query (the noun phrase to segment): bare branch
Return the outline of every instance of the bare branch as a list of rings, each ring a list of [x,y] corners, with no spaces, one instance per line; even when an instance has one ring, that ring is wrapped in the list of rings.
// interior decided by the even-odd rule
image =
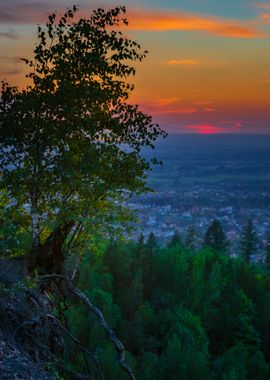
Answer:
[[[100,375],[102,380],[104,380],[104,376],[101,370],[100,364],[94,355],[84,347],[81,345],[80,341],[69,332],[56,317],[50,314],[47,314],[47,317],[53,319],[53,321],[57,324],[58,328],[59,326],[77,346],[80,350],[87,354],[94,362],[98,371],[99,375]]]
[[[44,275],[39,277],[41,281],[48,281],[58,279],[64,280],[66,284],[68,291],[76,298],[83,303],[90,312],[96,315],[98,319],[101,326],[105,332],[110,341],[112,342],[116,349],[118,354],[118,361],[120,365],[128,375],[129,379],[136,380],[136,378],[131,369],[125,361],[125,350],[123,345],[114,332],[110,327],[104,317],[100,309],[96,307],[86,295],[79,289],[74,287],[71,280],[62,275],[54,274]]]

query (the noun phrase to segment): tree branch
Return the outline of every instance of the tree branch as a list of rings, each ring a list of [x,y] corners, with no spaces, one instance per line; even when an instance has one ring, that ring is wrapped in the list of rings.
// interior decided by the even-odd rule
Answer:
[[[80,341],[69,332],[56,317],[50,314],[47,314],[47,317],[53,319],[53,320],[57,325],[57,326],[61,328],[72,341],[76,344],[79,349],[85,353],[93,360],[100,375],[102,380],[104,380],[104,376],[101,370],[100,364],[99,363],[95,356],[89,351],[81,345]]]
[[[125,350],[123,345],[114,332],[110,327],[104,317],[100,309],[96,307],[86,295],[79,289],[74,287],[71,281],[62,275],[52,274],[45,275],[39,277],[41,281],[48,281],[58,279],[64,280],[66,284],[68,291],[77,299],[83,303],[90,312],[96,315],[98,319],[101,326],[109,339],[113,344],[117,351],[118,355],[118,361],[120,365],[127,374],[130,380],[137,380],[131,369],[125,361]]]

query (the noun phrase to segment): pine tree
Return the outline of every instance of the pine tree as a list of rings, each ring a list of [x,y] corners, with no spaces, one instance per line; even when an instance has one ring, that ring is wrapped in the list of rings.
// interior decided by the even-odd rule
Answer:
[[[241,253],[244,258],[248,263],[252,254],[256,253],[258,246],[258,240],[254,226],[254,225],[251,219],[249,219],[243,229],[242,236],[240,244],[241,244]]]
[[[149,299],[152,290],[154,278],[153,269],[153,258],[155,249],[158,247],[158,243],[155,235],[152,231],[149,235],[145,245],[145,250],[144,248],[141,262],[142,276],[142,281],[143,295],[145,299]]]
[[[217,219],[214,219],[214,220],[207,230],[204,237],[204,246],[212,248],[213,250],[227,252],[229,244],[229,243],[224,232],[220,223]]]
[[[171,239],[168,244],[168,247],[177,247],[175,246],[181,247],[182,245],[182,241],[180,233],[177,231],[175,231]]]
[[[185,246],[191,250],[194,250],[195,248],[196,228],[192,225],[190,225],[189,227],[188,225],[187,232],[185,242]]]
[[[270,269],[270,233],[269,231],[268,238],[265,249],[266,263],[267,268]]]
[[[147,246],[147,250],[151,252],[151,254],[152,254],[154,250],[158,245],[158,244],[155,234],[152,232],[150,232],[150,233],[147,240],[146,245]]]
[[[137,243],[138,247],[143,247],[144,245],[144,235],[141,233],[140,235]]]

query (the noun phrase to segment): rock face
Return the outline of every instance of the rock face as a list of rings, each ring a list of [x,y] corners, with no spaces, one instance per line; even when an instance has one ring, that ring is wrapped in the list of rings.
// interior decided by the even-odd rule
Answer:
[[[50,316],[53,314],[51,304],[45,293],[27,282],[26,272],[23,259],[18,259],[8,260],[0,259],[0,380],[52,380],[58,378],[52,369],[52,364],[54,359],[62,354],[64,349],[64,345],[62,337],[58,327]]]
[[[13,347],[0,333],[0,376],[1,380],[22,380],[26,379],[31,380],[49,380],[56,379],[56,377],[47,373],[42,367],[41,363],[37,363],[31,360],[31,358],[25,354],[19,348]]]

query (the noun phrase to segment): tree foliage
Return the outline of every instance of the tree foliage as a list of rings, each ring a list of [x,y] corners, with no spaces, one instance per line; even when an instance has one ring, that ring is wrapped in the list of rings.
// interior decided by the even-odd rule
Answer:
[[[270,233],[268,233],[266,245],[265,250],[266,259],[266,263],[268,270],[270,267]]]
[[[168,247],[180,246],[182,245],[182,241],[180,233],[178,231],[174,231],[174,234],[173,234],[171,239],[168,244]]]
[[[228,247],[228,241],[220,223],[217,219],[215,219],[208,228],[205,234],[204,239],[204,245],[218,251],[223,251],[223,252],[227,251]]]
[[[196,238],[196,231],[195,226],[191,225],[187,227],[187,230],[185,242],[186,247],[192,249],[190,250],[194,250],[195,246]]]
[[[256,253],[258,246],[258,240],[254,226],[254,225],[251,219],[249,219],[245,226],[244,226],[241,239],[241,252],[246,261],[250,262],[250,259],[251,255]]]
[[[150,163],[140,154],[143,146],[154,147],[154,140],[166,134],[153,122],[151,117],[139,110],[139,106],[128,103],[128,98],[134,86],[126,80],[136,73],[132,62],[144,60],[147,52],[136,42],[126,37],[117,27],[127,24],[124,7],[117,7],[109,10],[97,9],[89,17],[72,21],[78,9],[75,5],[61,17],[51,14],[45,27],[39,26],[33,60],[24,59],[29,69],[28,77],[31,83],[26,89],[20,90],[3,81],[0,105],[0,167],[2,174],[1,191],[6,190],[17,206],[28,205],[25,210],[26,227],[32,231],[32,246],[34,251],[46,243],[46,239],[57,236],[62,238],[61,246],[71,230],[81,231],[82,221],[95,229],[107,222],[109,231],[109,221],[112,215],[117,215],[115,201],[134,192],[138,193],[146,190],[146,172],[150,167]],[[57,230],[59,234],[52,235]]]

